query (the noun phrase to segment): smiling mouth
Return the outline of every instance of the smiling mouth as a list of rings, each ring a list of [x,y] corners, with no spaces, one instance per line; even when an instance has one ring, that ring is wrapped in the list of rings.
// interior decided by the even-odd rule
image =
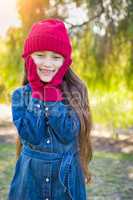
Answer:
[[[39,71],[44,74],[46,75],[50,75],[54,73],[56,70],[57,69],[48,69],[44,68],[46,69],[42,68],[39,68]]]

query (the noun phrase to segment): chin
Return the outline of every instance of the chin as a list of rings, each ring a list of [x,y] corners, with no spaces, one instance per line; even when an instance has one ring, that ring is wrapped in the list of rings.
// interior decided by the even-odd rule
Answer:
[[[53,79],[51,78],[47,79],[49,78],[46,79],[42,78],[40,79],[44,82],[49,82]]]

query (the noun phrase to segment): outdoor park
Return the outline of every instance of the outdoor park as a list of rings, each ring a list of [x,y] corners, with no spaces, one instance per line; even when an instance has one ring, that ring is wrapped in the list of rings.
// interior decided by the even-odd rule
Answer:
[[[12,122],[11,105],[11,96],[14,89],[22,85],[24,63],[21,57],[24,39],[32,24],[38,20],[50,17],[63,19],[69,30],[73,47],[73,59],[72,68],[84,82],[88,89],[89,102],[93,121],[93,127],[91,131],[91,135],[93,151],[93,158],[90,164],[90,168],[92,176],[92,183],[86,187],[89,200],[133,200],[133,0],[118,0],[114,1],[108,0],[61,0],[63,1],[51,0],[47,1],[41,0],[10,0],[16,6],[14,11],[17,15],[18,24],[14,22],[9,26],[4,35],[0,32],[0,97],[0,200],[6,200],[8,188],[12,177],[16,159],[16,148],[15,144],[17,135],[17,131]],[[10,13],[10,8],[6,15],[0,15],[0,27],[4,24]],[[10,3],[5,1],[0,3],[0,7],[1,13],[6,11],[7,5]]]

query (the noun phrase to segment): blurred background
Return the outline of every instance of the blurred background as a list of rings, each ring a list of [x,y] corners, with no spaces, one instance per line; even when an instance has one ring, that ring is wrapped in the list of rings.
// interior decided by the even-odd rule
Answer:
[[[7,192],[9,183],[11,179],[15,162],[15,139],[17,132],[12,123],[10,102],[12,91],[17,87],[21,86],[23,75],[23,68],[24,64],[21,57],[24,40],[32,24],[36,21],[50,17],[57,17],[63,20],[69,31],[73,46],[73,61],[72,68],[85,83],[88,89],[88,93],[93,120],[92,141],[94,157],[90,165],[93,177],[93,183],[89,186],[87,186],[88,198],[94,200],[128,200],[132,199],[133,189],[133,101],[133,0],[42,0],[0,0],[0,200],[6,199]]]

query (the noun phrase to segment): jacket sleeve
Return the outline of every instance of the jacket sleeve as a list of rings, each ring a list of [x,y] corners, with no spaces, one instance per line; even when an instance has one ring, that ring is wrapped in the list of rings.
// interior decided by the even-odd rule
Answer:
[[[70,105],[66,105],[61,102],[54,105],[54,104],[49,107],[47,112],[46,115],[48,116],[48,120],[50,125],[54,131],[55,133],[62,142],[67,143],[69,142],[80,133],[80,120],[77,113],[74,110]]]
[[[35,111],[28,111],[27,107],[25,103],[25,96],[22,88],[18,88],[12,93],[12,97],[11,101],[12,105],[12,116],[13,122],[17,129],[20,137],[20,139],[24,140],[32,144],[39,144],[42,138],[42,129],[44,132],[45,126],[45,121],[43,118],[44,115],[37,116],[34,112]]]

